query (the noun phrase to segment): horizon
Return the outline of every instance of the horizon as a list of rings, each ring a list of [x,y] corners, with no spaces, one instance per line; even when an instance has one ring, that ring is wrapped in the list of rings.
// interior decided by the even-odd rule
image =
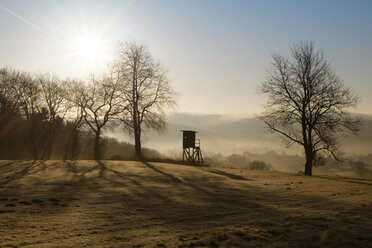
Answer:
[[[101,1],[5,1],[0,2],[0,31],[5,38],[0,41],[0,67],[9,66],[19,70],[33,72],[49,72],[61,78],[85,78],[92,72],[99,73],[105,71],[108,63],[113,60],[118,41],[137,41],[148,46],[155,59],[160,61],[168,70],[171,83],[175,90],[180,93],[177,112],[227,114],[247,116],[253,116],[263,111],[264,98],[257,93],[257,87],[265,78],[265,69],[271,61],[271,55],[276,52],[287,56],[293,44],[305,40],[314,41],[316,48],[323,51],[337,73],[361,98],[360,104],[352,113],[371,115],[372,100],[369,96],[372,89],[370,82],[370,65],[372,65],[372,52],[368,45],[372,43],[372,32],[368,24],[372,22],[372,18],[369,14],[372,4],[368,1],[358,1],[357,4],[346,1],[283,2],[269,1],[235,1],[231,2],[197,1],[180,2],[162,1],[153,2],[149,1],[133,2]]]

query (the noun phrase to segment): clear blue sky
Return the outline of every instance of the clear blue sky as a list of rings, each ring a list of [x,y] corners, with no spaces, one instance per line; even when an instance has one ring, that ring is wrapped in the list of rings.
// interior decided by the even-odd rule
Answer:
[[[257,95],[256,90],[259,84],[264,78],[264,69],[270,62],[272,52],[287,54],[291,45],[296,42],[309,40],[314,41],[317,47],[323,50],[337,72],[361,97],[362,101],[357,111],[361,113],[372,114],[372,76],[372,1],[315,0],[311,1],[278,0],[268,1],[96,1],[36,1],[0,0],[0,67],[9,66],[22,70],[32,71],[51,72],[61,77],[80,78],[86,77],[90,71],[100,71],[113,58],[118,41],[134,40],[146,44],[150,49],[155,58],[159,60],[168,68],[173,87],[180,93],[179,111],[207,113],[240,113],[255,114],[262,111],[263,98]],[[93,65],[82,61],[74,53],[76,39],[87,34],[95,36],[105,47],[99,62]]]

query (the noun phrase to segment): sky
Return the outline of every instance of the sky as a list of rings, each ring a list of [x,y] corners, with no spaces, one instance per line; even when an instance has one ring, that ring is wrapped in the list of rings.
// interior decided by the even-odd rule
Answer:
[[[181,112],[248,115],[256,115],[262,111],[265,98],[257,94],[257,88],[265,77],[265,68],[269,65],[273,52],[288,55],[290,46],[301,41],[314,41],[316,48],[323,51],[337,73],[362,99],[355,112],[372,115],[372,76],[372,1],[312,0],[299,0],[221,1],[215,0],[185,1],[114,1],[22,0],[0,0],[0,67],[9,66],[23,71],[38,72],[50,72],[62,78],[84,79],[92,72],[99,73],[105,71],[108,63],[114,59],[119,41],[135,41],[145,44],[150,50],[154,58],[167,68],[172,87],[179,93],[177,111]],[[99,50],[98,54],[90,53],[91,49]]]

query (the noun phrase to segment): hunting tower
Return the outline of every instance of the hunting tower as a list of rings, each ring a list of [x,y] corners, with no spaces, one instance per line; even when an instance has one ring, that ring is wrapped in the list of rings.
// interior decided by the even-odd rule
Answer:
[[[188,161],[194,164],[196,164],[203,165],[204,163],[200,147],[200,139],[196,139],[196,131],[186,130],[181,130],[183,133],[183,161]]]

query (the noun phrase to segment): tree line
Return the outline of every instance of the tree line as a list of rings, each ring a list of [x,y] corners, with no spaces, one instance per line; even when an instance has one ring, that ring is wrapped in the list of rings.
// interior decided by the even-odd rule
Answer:
[[[93,143],[91,152],[85,154],[92,154],[93,158],[97,160],[102,159],[102,148],[109,140],[102,137],[103,129],[120,126],[134,137],[135,157],[141,159],[143,155],[141,143],[141,135],[144,127],[161,131],[165,129],[165,111],[175,106],[176,102],[176,94],[169,84],[166,69],[159,63],[154,60],[146,46],[133,42],[119,44],[117,56],[105,74],[92,75],[86,80],[63,80],[49,74],[33,74],[9,68],[0,68],[0,157],[7,159],[25,158],[42,159],[49,159],[55,157],[66,159],[73,159],[77,157],[79,151]]]

